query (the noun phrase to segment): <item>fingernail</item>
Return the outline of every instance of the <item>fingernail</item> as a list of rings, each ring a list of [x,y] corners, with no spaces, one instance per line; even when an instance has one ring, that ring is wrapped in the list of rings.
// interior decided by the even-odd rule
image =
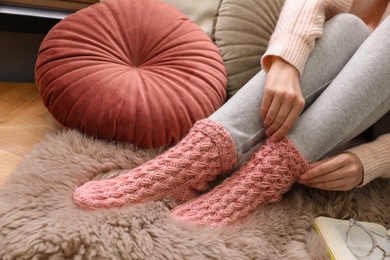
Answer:
[[[308,179],[307,175],[301,175],[300,178],[301,181],[304,181]]]

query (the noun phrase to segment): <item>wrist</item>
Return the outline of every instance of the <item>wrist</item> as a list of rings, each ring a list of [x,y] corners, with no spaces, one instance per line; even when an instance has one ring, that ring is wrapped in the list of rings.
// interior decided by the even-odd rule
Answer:
[[[299,73],[297,69],[292,65],[286,61],[282,58],[278,56],[273,56],[271,60],[272,61],[271,64],[270,69],[284,70],[294,74],[298,77],[299,77]]]

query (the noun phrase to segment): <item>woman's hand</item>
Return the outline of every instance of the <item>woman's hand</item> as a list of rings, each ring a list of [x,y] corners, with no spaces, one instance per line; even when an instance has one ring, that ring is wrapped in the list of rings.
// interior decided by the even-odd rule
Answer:
[[[324,190],[332,190],[347,191],[362,183],[363,179],[363,166],[359,158],[355,154],[347,152],[329,158],[312,164],[311,163],[312,169],[301,175],[298,182],[307,186]]]
[[[292,127],[302,111],[305,103],[300,87],[299,80],[299,74],[295,67],[286,62],[282,59],[278,57],[273,57],[272,64],[270,69],[266,77],[264,88],[264,94],[260,114],[264,121],[264,126],[266,129],[266,135],[271,138],[272,141],[277,141],[285,135]]]

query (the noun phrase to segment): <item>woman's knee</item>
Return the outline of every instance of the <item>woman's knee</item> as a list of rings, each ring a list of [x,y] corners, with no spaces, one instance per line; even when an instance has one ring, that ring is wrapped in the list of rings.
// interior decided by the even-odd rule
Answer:
[[[325,27],[324,30],[330,30],[337,34],[345,35],[346,32],[348,35],[352,35],[356,37],[366,39],[371,32],[367,25],[358,17],[355,15],[348,13],[342,13],[336,15],[325,23]]]

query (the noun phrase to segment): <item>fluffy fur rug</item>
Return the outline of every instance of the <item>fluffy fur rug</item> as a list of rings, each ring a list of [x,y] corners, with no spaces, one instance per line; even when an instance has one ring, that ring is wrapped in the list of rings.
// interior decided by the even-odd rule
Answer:
[[[88,180],[110,178],[118,175],[156,156],[163,150],[139,150],[130,145],[103,142],[86,137],[74,131],[66,130],[49,136],[43,141],[36,145],[0,190],[0,259],[206,259],[327,259],[327,254],[324,244],[312,227],[312,219],[319,214],[340,218],[354,217],[359,220],[374,221],[390,226],[390,182],[385,180],[376,180],[366,187],[346,192],[324,192],[297,185],[287,194],[281,202],[258,210],[246,222],[233,226],[216,229],[201,229],[176,223],[169,218],[169,210],[175,205],[169,201],[159,201],[115,210],[93,211],[84,211],[75,206],[72,200],[73,190]]]

